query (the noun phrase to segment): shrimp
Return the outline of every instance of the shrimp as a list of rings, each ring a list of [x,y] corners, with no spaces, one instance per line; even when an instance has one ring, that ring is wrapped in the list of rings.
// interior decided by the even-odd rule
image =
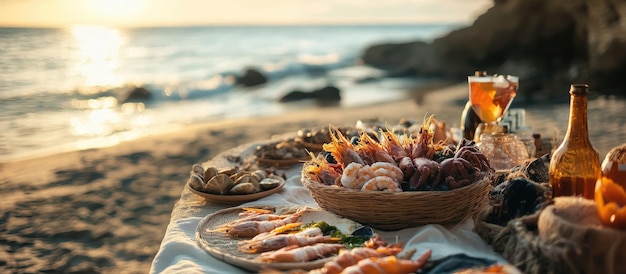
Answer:
[[[311,160],[306,162],[303,166],[303,174],[309,175],[309,178],[317,178],[318,182],[327,185],[332,185],[339,184],[339,179],[341,175],[337,169],[332,166],[327,161],[324,156],[320,154],[316,157],[312,152],[308,152],[311,157]]]
[[[273,211],[268,209],[255,208],[249,207],[245,207],[241,209],[244,211],[240,213],[239,212],[239,216],[245,216],[259,214],[269,214],[273,213]]]
[[[358,154],[359,154],[366,164],[372,164],[376,162],[388,162],[393,163],[397,162],[394,159],[382,145],[375,140],[368,134],[365,132],[360,135],[359,142],[355,147]]]
[[[397,247],[380,247],[375,249],[366,247],[360,247],[349,250],[347,249],[343,249],[339,251],[339,255],[335,257],[330,261],[324,264],[322,268],[311,272],[314,273],[335,274],[342,273],[343,270],[348,267],[356,264],[360,261],[364,259],[375,257],[380,257],[397,255],[402,251],[402,247]]]
[[[388,246],[388,243],[382,239],[380,235],[376,233],[367,241],[364,244],[365,247],[372,248],[376,249],[376,248]],[[400,247],[403,245],[399,243],[397,246]]]
[[[294,229],[299,229],[302,225],[302,223],[291,223],[284,225],[276,228],[268,232],[265,232],[258,234],[249,240],[247,241],[261,241],[265,239],[269,238],[275,235],[282,234],[293,233]],[[320,228],[319,233],[315,231],[309,231],[309,229],[306,229],[307,233],[304,235],[312,237],[319,235],[323,235],[323,234]]]
[[[220,226],[217,228],[210,231],[212,232],[222,232],[226,233],[230,237],[253,237],[261,233],[270,231],[276,228],[287,224],[294,223],[306,212],[306,209],[302,209],[294,213],[283,219],[274,220],[270,221],[248,221],[240,222],[236,221],[232,223],[225,225]]]
[[[394,160],[394,163],[399,161],[404,157],[409,156],[409,152],[406,149],[408,142],[406,139],[402,142],[396,134],[388,130],[384,132],[381,128],[381,144],[382,146]]]
[[[290,234],[280,234],[271,236],[259,241],[244,241],[239,244],[239,251],[246,253],[257,253],[275,250],[288,246],[294,245],[299,246],[305,246],[320,243],[335,243],[340,241],[342,239],[329,236],[319,235],[311,236],[307,236],[311,231],[304,231],[300,233]]]
[[[345,247],[343,244],[325,243],[319,243],[300,247],[295,245],[284,247],[275,251],[265,252],[260,254],[257,259],[264,262],[306,262],[330,256],[338,252],[338,250]]]
[[[430,257],[432,252],[429,250],[415,260],[409,260],[399,259],[395,256],[388,256],[380,258],[374,257],[361,260],[355,265],[350,266],[344,269],[341,273],[352,274],[377,273],[397,274],[408,273],[415,273],[426,264]]]
[[[286,218],[291,215],[281,215],[266,213],[263,212],[271,212],[273,211],[263,209],[259,209],[261,213],[250,213],[252,209],[248,209],[244,208],[245,211],[238,214],[243,217],[230,223],[223,224],[217,227],[218,228],[232,227],[234,225],[238,223],[260,221],[270,221],[281,220]]]
[[[372,163],[371,168],[377,176],[385,176],[393,179],[397,182],[402,182],[404,177],[404,174],[400,168],[394,163],[394,164],[386,162],[377,162],[373,164]]]
[[[289,216],[289,215],[266,214],[265,214],[258,214],[254,215],[249,215],[242,218],[236,221],[237,223],[249,221],[265,221],[280,220],[285,218]]]
[[[332,155],[342,167],[344,167],[353,162],[365,165],[365,163],[355,150],[355,149],[350,140],[349,140],[335,127],[331,126],[329,129],[329,133],[332,143],[326,143],[323,145],[323,149],[331,153]]]
[[[429,118],[425,119],[421,127],[418,135],[416,139],[413,139],[410,145],[410,155],[412,159],[423,157],[421,158],[433,159],[434,155],[436,151],[433,143],[433,139],[434,133],[430,130],[430,126],[434,118],[432,115]]]
[[[401,185],[393,179],[389,177],[383,176],[378,176],[371,179],[365,183],[361,189],[367,191],[376,191],[397,192],[402,192]]]
[[[340,179],[341,185],[347,188],[354,189],[361,189],[365,183],[377,175],[371,170],[369,166],[364,165],[356,163],[350,163],[344,169]]]

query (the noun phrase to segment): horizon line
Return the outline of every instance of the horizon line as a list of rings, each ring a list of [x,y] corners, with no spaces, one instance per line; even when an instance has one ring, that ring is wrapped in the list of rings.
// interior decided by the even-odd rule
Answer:
[[[205,23],[173,24],[161,24],[129,25],[94,24],[87,23],[65,24],[0,24],[0,28],[39,28],[43,29],[47,28],[51,29],[68,28],[79,26],[104,27],[124,29],[143,28],[167,28],[190,27],[285,27],[308,26],[381,26],[424,25],[471,25],[472,23],[459,21],[443,22],[436,21],[438,22],[318,22],[284,23]]]

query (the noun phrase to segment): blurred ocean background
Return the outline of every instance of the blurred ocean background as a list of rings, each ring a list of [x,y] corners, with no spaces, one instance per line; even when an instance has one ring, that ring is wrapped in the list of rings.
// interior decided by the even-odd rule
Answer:
[[[429,41],[463,25],[457,24],[424,25],[300,26],[233,26],[199,27],[131,28],[126,29],[92,26],[76,26],[69,28],[0,28],[0,162],[9,161],[71,150],[108,146],[147,135],[176,129],[187,124],[212,120],[281,114],[305,107],[316,107],[315,103],[278,103],[281,96],[292,90],[306,90],[332,85],[341,89],[341,106],[358,106],[404,98],[406,89],[423,83],[428,79],[406,78],[379,78],[382,72],[359,65],[359,56],[368,45],[383,42]],[[240,75],[248,67],[259,69],[269,78],[268,83],[259,87],[241,88],[232,82],[232,75]],[[134,86],[144,87],[153,93],[149,101],[122,103],[116,99],[119,91]]]

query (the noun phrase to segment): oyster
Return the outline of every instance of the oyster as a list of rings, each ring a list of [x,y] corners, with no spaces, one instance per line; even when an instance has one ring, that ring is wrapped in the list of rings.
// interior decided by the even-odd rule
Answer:
[[[237,184],[229,190],[229,194],[241,195],[244,194],[252,194],[258,192],[259,192],[259,190],[254,184],[249,182],[244,182],[246,183],[241,183]]]
[[[228,194],[229,190],[235,186],[235,182],[228,176],[225,174],[218,174],[209,180],[206,185],[205,190],[207,193],[225,195],[223,194]]]

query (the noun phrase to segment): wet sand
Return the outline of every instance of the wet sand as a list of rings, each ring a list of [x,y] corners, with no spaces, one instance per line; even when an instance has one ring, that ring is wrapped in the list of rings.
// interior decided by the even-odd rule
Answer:
[[[72,152],[21,161],[0,164],[0,213],[0,273],[21,273],[45,272],[54,273],[147,273],[164,234],[175,201],[179,198],[191,165],[204,162],[221,152],[240,145],[309,127],[354,125],[358,119],[379,118],[393,124],[402,118],[421,119],[430,114],[452,126],[459,126],[460,116],[467,94],[467,85],[460,84],[436,89],[414,99],[350,109],[331,107],[313,109],[276,117],[246,119],[206,123],[189,126],[177,132],[147,137],[112,147]],[[589,119],[590,137],[602,159],[610,148],[626,142],[622,135],[626,130],[626,119],[623,114],[626,105],[624,101],[601,99],[589,103]],[[555,136],[557,131],[564,135],[567,124],[569,105],[527,106],[527,123],[545,136]]]

